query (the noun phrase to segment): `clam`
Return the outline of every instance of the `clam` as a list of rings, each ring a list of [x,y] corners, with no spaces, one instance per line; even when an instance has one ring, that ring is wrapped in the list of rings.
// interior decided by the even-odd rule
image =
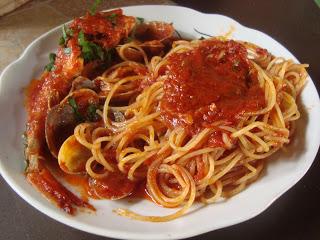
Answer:
[[[135,35],[136,39],[143,42],[156,40],[163,41],[164,41],[173,37],[174,33],[174,27],[170,24],[164,22],[152,21],[150,22],[144,23],[139,25],[136,30]]]
[[[153,41],[148,41],[141,44],[140,45],[141,48],[146,52],[148,56],[162,56],[164,55],[165,45],[160,41],[162,40],[151,40]]]
[[[71,135],[73,134],[74,129],[79,123],[84,121],[88,119],[88,110],[90,105],[99,106],[99,98],[97,94],[92,90],[84,88],[85,89],[80,89],[70,93],[60,104],[50,109],[47,115],[45,125],[45,135],[47,143],[49,150],[54,157],[57,158],[59,150],[64,141]],[[73,101],[69,102],[71,98]]]
[[[65,172],[70,174],[74,174],[81,173],[85,171],[85,167],[87,160],[92,156],[91,151],[77,141],[74,135],[71,135],[64,141],[59,151],[58,156],[58,163],[61,169]]]
[[[98,197],[102,199],[106,199],[115,200],[124,198],[132,194],[136,186],[136,182],[129,180],[125,174],[118,172],[109,172],[109,174],[105,177],[101,179],[97,179],[91,178],[89,180],[89,185],[90,187]]]
[[[81,76],[79,76],[73,80],[72,85],[70,92],[73,92],[80,89],[87,89],[96,90],[97,88],[94,82],[88,78]]]
[[[66,138],[73,134],[73,130],[76,126],[78,122],[73,110],[71,106],[67,104],[60,104],[50,109],[47,116],[45,126],[45,135],[48,147],[52,155],[57,159],[59,149],[62,144]]]
[[[174,29],[172,25],[164,22],[150,21],[152,22],[143,23],[138,25],[134,32],[134,36],[135,40],[134,40],[137,44],[139,46],[144,50],[149,58],[156,56],[161,56],[165,54],[165,53],[171,45],[174,38]],[[125,51],[125,55],[128,60],[139,62],[143,62],[143,57],[140,51],[134,48],[127,48]],[[118,53],[120,48],[117,48]]]

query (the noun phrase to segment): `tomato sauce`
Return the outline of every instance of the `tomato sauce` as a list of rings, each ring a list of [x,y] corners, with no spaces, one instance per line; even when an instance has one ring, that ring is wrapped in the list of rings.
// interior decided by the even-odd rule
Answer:
[[[28,87],[26,91],[26,106],[28,113],[27,136],[36,140],[41,144],[44,144],[44,130],[45,120],[50,103],[54,101],[57,103],[67,94],[71,86],[71,83],[74,77],[80,74],[83,68],[83,61],[80,57],[80,49],[73,39],[68,42],[68,46],[70,49],[70,53],[66,54],[62,47],[58,49],[56,60],[53,70],[50,72],[45,71],[39,80],[33,80]]]
[[[89,13],[85,17],[75,19],[71,26],[72,34],[69,36],[65,45],[58,48],[53,67],[50,72],[45,71],[39,79],[32,80],[26,90],[26,101],[25,103],[28,114],[26,134],[28,141],[28,145],[26,151],[27,157],[34,156],[46,156],[45,131],[45,121],[49,108],[59,103],[69,92],[73,79],[82,74],[85,64],[81,54],[83,49],[79,46],[78,35],[81,30],[87,35],[86,40],[96,43],[105,48],[113,48],[123,39],[127,38],[129,33],[135,25],[135,18],[122,15],[122,10],[116,10],[106,13],[98,13],[92,17]],[[88,207],[94,209],[91,206],[79,199],[58,182],[51,173],[45,166],[41,167],[34,164],[28,166],[26,173],[27,178],[36,188],[68,213],[72,214],[74,211],[73,205]],[[81,186],[84,190],[82,195],[95,196],[90,190],[88,179],[86,176],[73,176],[65,174],[65,179],[73,185]],[[43,163],[45,165],[50,162],[47,158]],[[120,185],[112,185],[116,188]],[[115,13],[115,17],[110,16]]]
[[[213,127],[214,122],[221,121],[225,124],[233,124],[238,122],[242,118],[244,113],[255,111],[262,109],[265,105],[264,93],[260,86],[257,78],[257,74],[247,58],[247,53],[245,47],[234,41],[207,40],[202,42],[192,50],[180,53],[175,53],[169,56],[165,71],[168,77],[165,81],[164,86],[164,96],[161,101],[161,108],[163,120],[169,128],[184,127],[191,135],[197,133],[203,129],[209,127]],[[217,146],[221,145],[222,141],[221,133],[213,134],[211,142],[213,146]]]
[[[48,199],[52,200],[55,204],[66,212],[70,214],[75,214],[75,206],[87,208],[92,210],[96,209],[84,200],[79,198],[58,182],[47,168],[40,163],[38,171],[31,172],[27,174],[27,178],[33,185],[37,187],[39,191],[45,195]]]
[[[122,39],[127,37],[129,33],[133,28],[136,23],[135,18],[133,17],[123,15],[122,9],[115,10],[103,13],[97,13],[94,15],[87,13],[84,17],[80,18],[76,18],[70,26],[71,29],[77,34],[82,30],[86,34],[91,35],[92,39],[90,40],[97,43],[105,48],[111,48],[118,44]]]

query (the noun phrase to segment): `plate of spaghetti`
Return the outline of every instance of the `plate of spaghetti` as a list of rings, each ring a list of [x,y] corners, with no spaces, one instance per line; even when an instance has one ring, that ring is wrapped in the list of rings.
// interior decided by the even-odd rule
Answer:
[[[302,64],[282,45],[264,33],[248,28],[225,16],[213,14],[204,14],[188,8],[169,6],[136,6],[98,12],[93,9],[84,15],[52,30],[35,40],[24,52],[20,58],[8,66],[1,75],[1,109],[4,113],[0,120],[3,127],[0,139],[1,174],[13,189],[29,203],[40,211],[57,220],[72,227],[103,236],[127,239],[172,239],[189,237],[244,221],[259,214],[297,182],[307,171],[315,158],[320,142],[319,131],[320,107],[318,93],[306,70],[309,64]]]

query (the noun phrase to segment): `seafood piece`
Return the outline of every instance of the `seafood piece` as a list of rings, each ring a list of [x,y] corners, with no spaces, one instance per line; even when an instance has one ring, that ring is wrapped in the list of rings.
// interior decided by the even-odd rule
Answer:
[[[96,91],[97,89],[97,87],[93,81],[88,78],[81,76],[79,76],[73,80],[72,85],[70,92],[74,92],[73,91],[86,88],[89,89]]]
[[[143,23],[137,25],[134,35],[134,43],[136,44],[144,50],[149,58],[151,58],[154,56],[163,56],[171,46],[172,43],[175,38],[174,35],[174,29],[172,25],[167,23],[162,22],[152,21],[153,22]],[[127,59],[132,61],[143,62],[143,57],[140,50],[133,47],[125,49],[125,55]],[[119,53],[120,48],[117,48]]]
[[[75,207],[80,207],[95,210],[93,206],[79,198],[67,189],[59,182],[55,178],[44,164],[43,161],[45,160],[41,157],[36,155],[29,156],[29,164],[26,172],[26,176],[29,182],[39,190],[46,198],[50,200],[67,213],[70,214],[75,214]]]
[[[26,94],[26,108],[28,113],[26,133],[27,143],[25,150],[25,155],[27,163],[26,173],[26,177],[31,184],[50,200],[69,214],[75,213],[75,207],[83,207],[94,209],[91,205],[77,197],[57,181],[47,168],[46,164],[50,157],[47,156],[46,138],[49,139],[50,150],[56,155],[62,140],[56,139],[52,139],[49,132],[59,129],[51,119],[57,119],[61,121],[61,115],[68,115],[70,123],[74,121],[70,114],[70,108],[65,105],[68,99],[55,109],[55,105],[68,95],[73,81],[76,77],[80,76],[85,69],[87,64],[97,59],[101,59],[106,64],[110,64],[109,49],[114,48],[122,39],[126,39],[135,24],[135,18],[124,16],[121,10],[110,11],[110,16],[116,13],[116,18],[106,17],[108,13],[92,15],[88,14],[84,17],[75,19],[69,27],[64,27],[63,35],[60,40],[57,54],[50,54],[50,63],[39,80],[33,80],[28,87]],[[89,105],[83,101],[79,102],[75,99],[80,113],[84,105]],[[47,134],[45,134],[45,124],[48,112],[50,114],[47,123]],[[89,75],[92,71],[87,71]]]
[[[52,155],[57,159],[59,149],[65,139],[69,137],[73,132],[74,127],[77,125],[78,121],[74,113],[73,108],[69,105],[66,104],[62,105],[58,105],[53,108],[49,111],[46,119],[45,130],[46,141],[49,149]]]
[[[57,159],[59,150],[62,144],[69,136],[73,134],[73,130],[79,122],[84,121],[85,119],[90,117],[88,111],[90,106],[99,106],[99,98],[97,94],[92,90],[85,88],[83,88],[70,93],[60,104],[49,110],[46,118],[45,131],[46,141],[49,149],[52,155]]]
[[[135,33],[135,38],[140,41],[145,42],[156,40],[157,40],[161,42],[168,40],[173,37],[174,33],[174,27],[170,24],[164,22],[150,21],[152,22],[143,23],[138,26]]]
[[[92,188],[95,194],[99,197],[103,199],[108,199],[115,200],[127,197],[128,196],[132,193],[136,185],[136,183],[128,179],[127,176],[118,172],[109,172],[107,176],[101,179],[96,179],[90,178],[89,183],[90,188]]]
[[[58,162],[61,169],[65,172],[71,174],[76,174],[81,173],[85,171],[85,166],[88,159],[92,156],[91,151],[79,143],[76,139],[74,135],[72,135],[66,139],[63,143],[59,151],[58,156]]]

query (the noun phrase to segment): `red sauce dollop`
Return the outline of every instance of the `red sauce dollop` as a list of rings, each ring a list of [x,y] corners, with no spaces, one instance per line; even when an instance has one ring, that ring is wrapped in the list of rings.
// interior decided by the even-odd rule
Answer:
[[[175,53],[169,56],[165,71],[168,76],[164,84],[164,96],[161,101],[161,106],[162,116],[168,128],[183,127],[191,134],[195,134],[207,127],[212,127],[212,124],[217,121],[222,121],[226,124],[231,124],[236,123],[242,118],[244,113],[255,111],[262,109],[265,105],[265,100],[264,93],[259,85],[256,72],[251,65],[247,57],[247,53],[244,46],[234,41],[222,41],[214,39],[202,41],[198,46],[191,50],[179,53]],[[219,145],[219,137],[221,143],[221,135],[215,134],[216,141],[211,141],[215,145]]]

